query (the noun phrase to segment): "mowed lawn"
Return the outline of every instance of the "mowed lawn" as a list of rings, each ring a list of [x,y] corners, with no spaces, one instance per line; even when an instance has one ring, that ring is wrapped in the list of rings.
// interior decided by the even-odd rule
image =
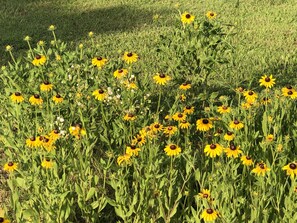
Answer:
[[[47,29],[50,24],[57,25],[57,37],[73,45],[83,43],[87,44],[89,40],[87,35],[89,31],[93,31],[95,35],[96,50],[110,57],[119,51],[132,50],[140,54],[144,62],[153,65],[155,59],[154,48],[160,34],[166,35],[172,27],[180,25],[178,10],[182,12],[187,11],[199,17],[209,10],[215,11],[218,15],[217,19],[229,24],[233,34],[230,38],[234,51],[232,62],[228,67],[224,67],[218,75],[220,82],[216,84],[237,86],[243,83],[252,83],[255,75],[266,73],[272,73],[276,75],[285,77],[284,82],[292,81],[296,67],[297,25],[297,5],[295,0],[264,0],[260,1],[252,0],[217,0],[189,1],[182,0],[178,1],[166,0],[161,1],[149,0],[21,0],[2,0],[0,10],[0,63],[5,64],[9,58],[4,47],[9,44],[14,46],[14,51],[18,54],[27,48],[26,42],[22,39],[27,35],[31,36],[33,44],[43,39],[49,44],[51,36]]]

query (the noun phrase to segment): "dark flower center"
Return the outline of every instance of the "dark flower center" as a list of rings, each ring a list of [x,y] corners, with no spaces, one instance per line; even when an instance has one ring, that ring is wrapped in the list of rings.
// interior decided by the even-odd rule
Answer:
[[[250,156],[246,156],[246,160],[251,160],[251,157]]]
[[[260,163],[259,166],[261,169],[265,169],[265,165],[262,163]]]
[[[213,17],[214,15],[213,11],[212,13],[211,11],[210,16]]]
[[[227,131],[227,135],[231,136],[233,133],[234,132]]]
[[[209,122],[209,120],[207,119],[203,119],[202,122],[204,124],[208,124]]]
[[[188,19],[192,17],[191,16],[190,14],[186,14],[186,16],[184,16]]]
[[[102,57],[97,57],[97,60],[100,61],[102,60]]]
[[[136,146],[134,145],[130,145],[130,148],[133,150],[137,149],[136,148]]]
[[[234,145],[230,145],[230,149],[232,150],[236,150],[236,146]]]
[[[178,114],[178,117],[181,118],[183,117],[183,114],[179,113],[181,114]]]
[[[222,129],[218,129],[217,132],[219,134],[223,133],[223,130]]]
[[[265,98],[264,96],[263,101],[268,101],[270,99],[266,97]]]
[[[44,159],[48,162],[50,162],[50,159],[48,158]]]
[[[291,88],[292,90],[292,86],[288,85],[286,88],[290,90]]]
[[[82,125],[79,123],[78,122],[75,126],[75,127],[82,128]]]
[[[43,141],[44,137],[42,136],[40,136],[39,139],[41,141]]]
[[[163,74],[159,74],[160,79],[161,78],[165,78],[165,74],[161,73]]]
[[[105,93],[104,92],[104,90],[101,89],[97,91],[100,93],[101,94]]]
[[[203,198],[208,198],[208,194],[203,194]]]
[[[191,106],[186,106],[186,109],[189,110],[191,109]]]
[[[46,85],[49,85],[51,83],[48,81],[44,81],[45,86]]]
[[[0,222],[4,222],[4,218],[0,217]]]
[[[268,77],[266,77],[265,80],[265,82],[270,82],[272,80]]]
[[[13,162],[9,162],[8,165],[9,167],[10,165],[10,167],[14,165],[14,163]]]
[[[129,117],[131,118],[135,116],[131,113],[129,113],[128,116]]]
[[[181,85],[186,86],[188,85],[188,83],[184,83]]]
[[[159,124],[155,124],[154,126],[155,128],[159,128],[161,126]]]
[[[169,131],[173,129],[171,126],[167,128]]]
[[[297,168],[297,167],[295,163],[292,163],[289,165],[290,169],[294,169],[293,170]]]
[[[119,71],[118,69],[118,73],[122,73],[123,71],[121,68]]]
[[[62,97],[58,94],[57,93],[56,98],[60,98]]]
[[[21,93],[19,92],[15,92],[15,96],[21,96]]]
[[[177,149],[176,148],[176,145],[170,145],[170,149],[173,150]]]
[[[58,134],[59,132],[58,128],[57,130],[56,128],[54,131],[55,134]]]
[[[36,55],[35,58],[39,60],[40,58],[41,60],[41,55]]]
[[[138,137],[137,140],[139,142],[143,141],[142,140],[142,137]]]
[[[228,107],[226,106],[222,106],[223,111],[224,110],[227,110]]]
[[[211,144],[210,147],[211,149],[215,149],[216,147],[216,145],[215,144]]]
[[[37,99],[41,98],[40,97],[38,94],[34,94],[34,98]]]
[[[293,91],[289,90],[291,91],[287,91],[289,92],[286,94],[291,95],[293,94]]]
[[[49,139],[44,137],[43,142],[48,143],[49,141]]]
[[[234,120],[234,124],[236,124],[236,125],[240,123],[238,120]]]
[[[35,137],[31,137],[30,140],[31,141],[35,141],[37,139]]]
[[[133,52],[132,54],[131,52],[127,54],[128,57],[132,57],[133,56]]]
[[[213,210],[209,208],[210,209],[208,209],[205,211],[209,214],[212,214],[214,211]]]
[[[254,94],[254,92],[253,91],[249,91],[248,94],[249,96],[250,94],[250,96]]]

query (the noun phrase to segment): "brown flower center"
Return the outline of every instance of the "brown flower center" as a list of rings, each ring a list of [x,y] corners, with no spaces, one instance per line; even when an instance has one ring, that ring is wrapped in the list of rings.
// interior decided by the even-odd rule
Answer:
[[[2,217],[0,217],[0,222],[4,222],[4,218]]]
[[[259,166],[261,169],[265,169],[265,165],[262,163],[260,163]]]
[[[36,55],[35,58],[36,59],[38,60],[41,59],[41,55]]]
[[[19,92],[15,92],[15,96],[21,96],[21,93]]]
[[[192,17],[191,16],[190,14],[186,14],[186,16],[184,16],[188,19]]]
[[[291,167],[289,168],[293,170],[297,168],[296,164],[294,163],[290,163],[289,167]]]
[[[249,91],[248,94],[249,96],[250,94],[250,96],[254,94],[254,92],[253,91]]]
[[[102,57],[97,57],[96,59],[99,61],[103,60],[102,59]]]
[[[208,198],[208,194],[203,194],[203,198]]]
[[[100,93],[101,94],[105,93],[104,92],[104,90],[101,89],[97,91]]]
[[[35,141],[37,139],[35,137],[31,137],[30,140],[31,141]]]
[[[62,97],[58,94],[57,93],[56,98],[60,98]]]
[[[176,145],[170,145],[170,149],[173,150],[175,150],[177,148]]]
[[[209,208],[210,209],[208,209],[205,211],[209,214],[212,214],[214,211],[213,210]]]
[[[143,141],[142,140],[142,137],[138,137],[137,140],[139,142]]]
[[[289,84],[286,88],[290,90],[292,89],[292,86],[290,85]]]
[[[165,78],[165,74],[162,73],[160,74],[159,75],[160,78]]]
[[[40,97],[38,94],[34,94],[34,98],[37,99],[41,98]]]
[[[183,117],[183,114],[179,113],[181,114],[178,114],[178,117],[181,118]]]
[[[234,124],[236,124],[236,125],[240,123],[238,120],[234,120]]]
[[[133,118],[135,116],[131,113],[129,113],[128,116],[129,118]]]
[[[14,163],[13,162],[9,162],[8,165],[9,167],[10,165],[10,167],[14,165]]]
[[[43,138],[43,142],[48,143],[49,141],[49,139],[45,137]]]
[[[118,69],[118,73],[122,73],[123,71],[121,68],[119,71]]]
[[[229,108],[226,106],[222,106],[223,111],[224,110],[227,110]]]
[[[221,129],[217,129],[217,133],[219,134],[223,133],[223,130]]]
[[[155,128],[159,128],[161,126],[159,124],[155,124],[154,126]]]
[[[46,85],[49,85],[51,83],[48,81],[44,81],[45,86]]]
[[[57,129],[55,129],[54,132],[55,134],[59,134],[59,130]]]
[[[50,162],[50,159],[48,158],[44,159],[48,162]]]
[[[265,82],[270,82],[272,80],[268,77],[266,77],[265,80]]]
[[[217,146],[215,144],[211,144],[210,147],[212,149],[216,149]]]
[[[134,145],[130,145],[130,148],[133,150],[137,149],[136,148],[136,146]]]
[[[227,131],[227,135],[231,136],[233,133],[234,132]]]
[[[246,160],[251,160],[251,157],[250,156],[246,156]]]
[[[230,149],[232,150],[236,150],[236,146],[234,145],[230,145]]]
[[[210,16],[213,17],[214,15],[213,11],[212,13],[211,11]]]
[[[173,128],[171,126],[167,128],[169,131],[173,130]]]
[[[186,109],[189,110],[193,107],[190,106],[186,106]]]
[[[132,57],[133,56],[133,52],[132,54],[131,52],[127,54],[128,57]]]
[[[289,92],[286,94],[291,95],[293,94],[293,91],[289,90],[291,91],[287,91]]]
[[[207,119],[203,119],[202,122],[204,124],[208,124],[209,122],[209,120]]]

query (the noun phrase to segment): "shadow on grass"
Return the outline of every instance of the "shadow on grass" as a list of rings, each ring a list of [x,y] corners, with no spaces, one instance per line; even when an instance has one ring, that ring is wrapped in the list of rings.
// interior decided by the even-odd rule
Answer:
[[[50,41],[52,37],[48,30],[49,25],[53,24],[57,26],[56,35],[64,41],[76,41],[87,37],[88,32],[92,31],[98,34],[128,31],[151,24],[153,15],[158,13],[161,14],[171,13],[167,10],[157,9],[142,9],[129,5],[118,5],[111,7],[99,7],[91,10],[87,9],[78,9],[73,7],[74,2],[70,5],[60,3],[58,4],[53,1],[41,1],[23,0],[22,3],[16,3],[19,1],[11,0],[11,2],[5,1],[0,10],[1,15],[0,18],[0,45],[2,53],[5,46],[9,44],[13,45],[15,49],[27,49],[27,45],[22,39],[27,35],[32,37],[34,43],[40,40]],[[83,6],[83,2],[78,3]]]

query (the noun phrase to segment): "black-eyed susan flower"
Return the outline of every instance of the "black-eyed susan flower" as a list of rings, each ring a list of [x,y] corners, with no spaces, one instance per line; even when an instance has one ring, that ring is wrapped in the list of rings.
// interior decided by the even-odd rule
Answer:
[[[123,60],[127,63],[130,64],[136,62],[137,62],[138,58],[138,55],[135,53],[129,52],[125,52],[123,56]]]
[[[59,130],[57,129],[53,129],[55,130],[52,130],[49,134],[50,139],[54,141],[58,140],[61,136],[61,134]]]
[[[43,99],[41,98],[39,94],[35,94],[29,98],[29,103],[30,101],[31,105],[41,105],[43,103]]]
[[[46,58],[44,55],[36,55],[32,62],[33,65],[36,66],[41,66],[45,64],[47,59]]]
[[[130,155],[131,156],[138,156],[138,152],[142,150],[135,145],[132,144],[126,147],[126,154]]]
[[[173,120],[181,122],[182,121],[186,120],[187,115],[184,113],[176,112],[172,117]]]
[[[179,128],[184,129],[189,129],[191,124],[185,120],[183,122],[182,120],[179,124]]]
[[[208,11],[206,14],[206,17],[210,19],[212,19],[216,18],[217,14],[216,13],[212,11]]]
[[[126,115],[122,118],[126,121],[134,121],[135,120],[137,116],[132,113],[129,113],[125,114]]]
[[[96,89],[98,90],[95,90],[92,94],[97,100],[102,101],[106,99],[108,95],[107,94],[104,90],[100,89]]]
[[[187,97],[183,94],[182,93],[179,97],[179,98],[183,103],[185,101]]]
[[[252,157],[251,156],[243,155],[242,157],[241,155],[241,160],[243,165],[247,166],[251,166],[253,163]]]
[[[136,89],[138,88],[135,82],[127,80],[124,81],[124,86],[128,89],[133,89],[131,90]]]
[[[10,161],[10,162],[4,164],[3,170],[7,172],[12,172],[18,169],[18,164]]]
[[[120,165],[131,164],[131,159],[130,161],[131,155],[127,154],[124,155],[122,155],[117,158],[117,164]]]
[[[194,20],[195,18],[196,17],[187,12],[184,12],[181,16],[181,20],[183,24],[191,24]]]
[[[200,198],[209,200],[211,196],[210,190],[208,189],[202,189],[202,190],[198,195]]]
[[[282,88],[281,90],[283,94],[283,95],[289,91],[294,90],[294,89],[291,85],[287,85],[287,86]]]
[[[153,133],[159,132],[163,130],[163,125],[157,122],[154,123],[150,126],[152,131],[155,132]]]
[[[187,91],[185,90],[187,90],[191,88],[191,83],[189,82],[185,82],[179,86],[179,89]]]
[[[2,217],[0,217],[0,223],[10,223],[10,220],[6,218]]]
[[[233,129],[238,130],[242,129],[244,126],[244,124],[238,120],[236,118],[235,120],[230,122],[229,125],[229,127]]]
[[[282,95],[286,97],[288,97],[292,99],[296,99],[297,97],[297,91],[295,89],[291,89],[293,90],[289,90],[284,92],[283,93]]]
[[[288,175],[292,178],[296,177],[294,176],[297,175],[297,163],[295,162],[291,162],[293,163],[290,163],[282,168],[282,170],[286,170],[287,175]]]
[[[46,169],[50,169],[53,168],[54,163],[51,159],[47,158],[46,158],[42,161],[41,166]]]
[[[44,81],[40,86],[40,90],[43,91],[48,91],[52,90],[53,86],[53,84],[52,84],[48,81]]]
[[[206,145],[204,149],[204,153],[206,153],[206,155],[212,158],[217,157],[215,156],[220,156],[223,151],[223,149],[221,145],[217,144],[209,144],[211,145]]]
[[[181,148],[175,144],[168,144],[165,148],[164,150],[167,156],[175,156],[181,153]]]
[[[219,106],[217,109],[217,110],[220,114],[224,114],[229,113],[231,112],[231,108],[225,105],[221,105],[223,106]]]
[[[224,152],[225,152],[228,158],[233,157],[233,158],[237,158],[242,152],[240,149],[240,146],[236,146],[232,143],[230,143],[230,146],[226,148],[225,148]]]
[[[35,138],[37,137],[32,137],[28,139],[26,139],[26,146],[30,148],[35,148],[39,146],[38,143],[37,139]]]
[[[64,99],[63,98],[60,94],[57,94],[53,96],[52,99],[55,103],[56,104],[62,103]]]
[[[228,141],[230,141],[234,140],[235,136],[236,135],[232,132],[230,131],[226,131],[228,132],[224,135],[224,139]]]
[[[207,131],[211,129],[212,127],[213,129],[213,125],[211,120],[207,118],[201,118],[203,119],[198,119],[196,123],[197,130],[202,131]]]
[[[255,91],[250,90],[249,91],[245,91],[243,94],[245,98],[248,103],[254,103],[258,97],[257,93],[253,92]]]
[[[266,136],[266,141],[268,142],[272,142],[274,140],[274,136],[271,134],[270,134]]]
[[[242,102],[241,105],[242,108],[246,110],[250,109],[253,105],[253,103],[246,102]]]
[[[201,220],[202,219],[205,221],[213,221],[217,219],[218,217],[218,212],[211,208],[207,208],[209,209],[205,209],[202,213],[201,216]]]
[[[133,144],[141,146],[145,144],[146,140],[145,136],[143,135],[138,134],[137,136],[133,138],[132,143]]]
[[[275,80],[271,74],[269,77],[267,75],[263,75],[259,81],[260,82],[260,86],[265,86],[263,87],[269,88],[273,87],[274,83],[275,85]]]
[[[268,168],[266,164],[262,162],[258,163],[256,167],[252,170],[252,173],[254,173],[259,176],[262,175],[263,177],[266,173],[267,172],[271,170],[272,169]]]
[[[124,77],[128,74],[128,70],[126,69],[121,69],[114,71],[114,73],[113,74],[115,78],[120,79]]]
[[[16,103],[20,103],[24,101],[24,98],[20,92],[16,92],[14,93],[10,96],[10,97],[12,101]]]
[[[267,105],[267,104],[271,103],[271,99],[267,97],[263,97],[261,101],[261,104]]]
[[[54,142],[51,138],[44,136],[42,142],[42,147],[44,148],[49,152],[55,149]]]
[[[187,106],[183,108],[183,113],[187,115],[193,114],[195,109],[194,106]]]
[[[95,66],[99,68],[101,68],[107,63],[107,59],[105,58],[100,57],[96,57],[92,59],[92,65]]]
[[[171,80],[171,77],[163,73],[159,74],[158,72],[153,78],[156,84],[160,85],[164,85],[169,81]]]
[[[163,128],[164,135],[165,134],[167,135],[170,136],[176,133],[178,129],[176,126],[167,126]]]

